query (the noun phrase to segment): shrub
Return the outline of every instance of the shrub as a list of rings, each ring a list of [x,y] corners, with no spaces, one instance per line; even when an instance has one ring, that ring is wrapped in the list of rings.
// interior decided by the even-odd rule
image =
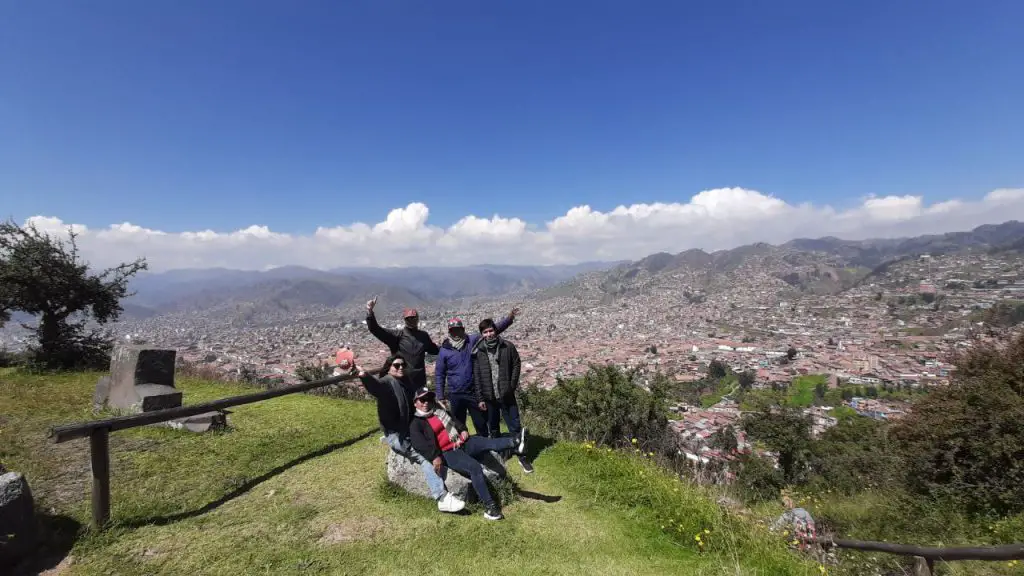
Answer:
[[[752,439],[760,441],[770,450],[778,454],[778,462],[785,482],[789,484],[799,483],[806,479],[811,442],[810,431],[810,419],[802,414],[800,410],[787,408],[778,408],[755,414],[747,414],[742,421],[742,427]]]
[[[741,460],[741,465],[736,484],[739,493],[745,500],[752,503],[757,502],[774,500],[778,498],[785,483],[782,472],[774,466],[770,459],[753,455],[748,455]]]
[[[907,465],[906,484],[911,491],[947,500],[969,513],[1005,515],[1024,511],[1024,378],[1024,333],[1005,346],[983,345],[953,359],[958,369],[951,385],[923,397],[916,403],[911,414],[894,427],[893,432],[904,448]]]
[[[903,462],[897,450],[889,441],[888,424],[882,421],[856,416],[843,416],[835,427],[828,429],[811,446],[811,467],[815,476],[814,483],[848,494],[853,494],[867,487],[888,487],[898,483]]]
[[[313,382],[330,378],[333,374],[333,368],[326,363],[317,363],[313,364],[303,363],[296,368],[295,374],[304,382]]]
[[[536,426],[559,438],[573,440],[589,440],[601,445],[635,445],[650,449],[665,446],[668,431],[667,380],[661,376],[655,376],[648,391],[634,383],[636,373],[627,373],[615,366],[592,366],[582,378],[561,381],[552,390],[526,389],[520,395],[520,408],[528,415],[532,426]]]

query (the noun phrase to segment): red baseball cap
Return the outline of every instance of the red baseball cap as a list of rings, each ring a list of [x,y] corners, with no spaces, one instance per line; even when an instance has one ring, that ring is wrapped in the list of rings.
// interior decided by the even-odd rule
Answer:
[[[403,312],[403,318],[418,317],[418,313],[416,309],[412,308],[406,308]]]
[[[455,317],[450,319],[447,324],[449,329],[458,328],[464,328],[463,321],[459,317]]]

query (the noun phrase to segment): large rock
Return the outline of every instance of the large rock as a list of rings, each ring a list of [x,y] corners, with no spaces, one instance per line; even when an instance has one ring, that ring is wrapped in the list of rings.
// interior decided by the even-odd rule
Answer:
[[[388,449],[386,461],[387,474],[388,480],[404,489],[410,493],[431,498],[422,470],[420,466]],[[457,497],[468,502],[477,500],[477,496],[472,487],[470,479],[451,469],[442,468],[443,476],[447,489]],[[484,473],[492,487],[498,480],[507,476],[504,458],[496,452],[490,452],[482,461]]]
[[[8,472],[0,476],[0,566],[12,566],[21,558],[34,549],[36,541],[36,527],[33,498],[28,483],[22,474],[15,472]]]
[[[160,349],[143,346],[117,346],[111,355],[110,376],[101,378],[97,384],[94,396],[94,407],[100,409],[106,406],[131,413],[136,413],[178,407],[182,405],[182,393],[174,387],[174,375],[176,355],[176,350]]]

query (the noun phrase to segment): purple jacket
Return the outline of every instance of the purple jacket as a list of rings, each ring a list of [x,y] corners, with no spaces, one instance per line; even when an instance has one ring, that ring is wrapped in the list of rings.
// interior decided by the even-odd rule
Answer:
[[[442,342],[435,364],[435,378],[436,396],[438,400],[448,398],[452,393],[473,394],[472,350],[483,335],[478,334],[467,334],[467,341],[461,350],[454,349],[447,338]],[[513,318],[506,317],[495,323],[496,333],[501,334],[514,322]]]

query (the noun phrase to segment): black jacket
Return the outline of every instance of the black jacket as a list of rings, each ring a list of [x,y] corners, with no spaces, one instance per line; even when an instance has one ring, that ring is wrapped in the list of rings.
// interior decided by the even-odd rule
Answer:
[[[432,340],[428,333],[422,330],[411,330],[407,327],[400,329],[387,329],[380,326],[375,317],[374,313],[370,312],[366,318],[366,323],[369,330],[374,336],[388,347],[392,355],[399,355],[408,363],[406,375],[417,388],[426,386],[425,357],[427,353],[435,355],[439,354],[439,348]]]
[[[403,436],[408,433],[409,422],[415,411],[413,400],[417,387],[406,379],[397,379],[390,375],[386,375],[380,378],[368,373],[360,379],[364,387],[376,400],[378,419],[382,429],[386,432],[397,432]],[[399,384],[399,388],[403,393],[403,399],[398,397],[392,384],[396,380]],[[407,419],[403,419],[400,401],[405,401]]]
[[[442,453],[436,437],[426,417],[415,415],[414,416],[409,426],[410,438],[413,448],[425,458],[431,461],[440,456]],[[453,426],[460,432],[468,432],[465,424],[456,419],[449,414]]]
[[[512,401],[519,384],[521,369],[521,361],[516,347],[510,342],[499,337],[497,351],[498,369],[497,382],[498,394],[496,398],[493,390],[491,369],[485,339],[480,339],[473,351],[473,376],[475,393],[478,401]]]

